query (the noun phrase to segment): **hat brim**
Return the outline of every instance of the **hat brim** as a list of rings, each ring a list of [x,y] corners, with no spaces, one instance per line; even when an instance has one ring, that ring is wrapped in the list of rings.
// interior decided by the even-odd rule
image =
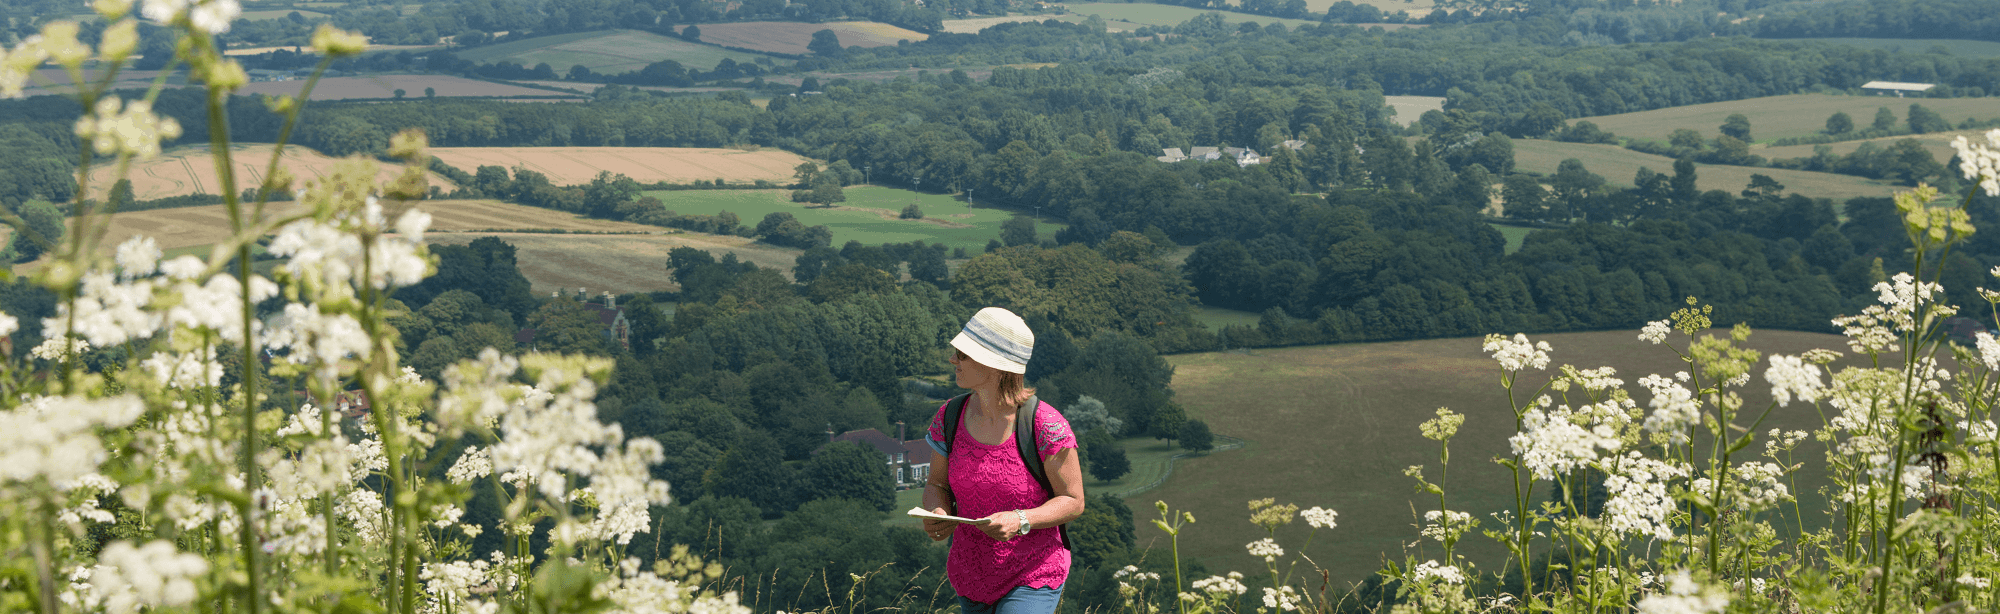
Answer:
[[[965,332],[960,332],[949,344],[979,364],[1005,372],[1020,374],[1025,374],[1026,364],[1014,361],[985,347]]]

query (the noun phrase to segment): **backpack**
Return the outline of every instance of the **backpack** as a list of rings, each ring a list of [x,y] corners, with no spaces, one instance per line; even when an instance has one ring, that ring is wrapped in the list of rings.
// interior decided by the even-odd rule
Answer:
[[[1022,405],[1030,415],[1023,419],[1016,413],[1014,439],[1018,453],[1029,472],[1052,499],[1054,492],[1035,444],[1034,415],[1039,410],[1040,400],[1032,394]],[[972,393],[968,392],[957,396],[948,401],[943,416],[945,457],[949,458],[951,445],[955,438],[962,415]],[[1057,525],[1057,529],[1062,546],[1071,550],[1065,525]]]

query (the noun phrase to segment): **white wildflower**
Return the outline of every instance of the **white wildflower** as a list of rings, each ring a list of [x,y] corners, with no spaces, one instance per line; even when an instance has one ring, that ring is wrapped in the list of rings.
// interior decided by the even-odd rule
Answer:
[[[1638,336],[1638,340],[1647,341],[1656,345],[1663,343],[1672,329],[1669,320],[1661,320],[1647,323]]]
[[[136,235],[117,246],[115,253],[115,260],[121,270],[120,276],[124,279],[131,279],[148,276],[158,271],[159,261],[163,254],[153,237]]]
[[[1977,577],[1968,572],[1955,579],[1957,583],[1977,589],[1983,590],[1991,587],[1991,579]]]
[[[51,336],[30,350],[30,355],[37,358],[54,362],[64,361],[81,355],[91,349],[91,344],[83,339],[67,338]]]
[[[1273,562],[1279,557],[1284,556],[1284,550],[1271,538],[1264,538],[1245,545],[1249,555],[1261,557],[1268,563]]]
[[[1717,588],[1704,586],[1695,580],[1687,570],[1683,569],[1674,572],[1662,580],[1667,585],[1663,592],[1645,597],[1637,605],[1637,611],[1641,614],[1711,614],[1722,611],[1729,603],[1729,594]]]
[[[1243,575],[1239,572],[1231,572],[1226,576],[1215,576],[1202,580],[1197,580],[1192,583],[1192,587],[1197,590],[1216,595],[1241,595],[1247,592],[1247,588],[1242,581]]]
[[[1331,529],[1336,527],[1337,511],[1318,507],[1314,507],[1300,513],[1312,529]]]
[[[1619,419],[1624,416],[1613,401],[1572,410],[1566,405],[1551,409],[1534,408],[1524,412],[1522,419],[1522,431],[1509,439],[1512,450],[1532,472],[1536,479],[1553,479],[1597,458],[1597,449],[1616,450],[1624,445],[1614,429],[1609,424],[1594,423],[1597,418]]]
[[[1414,581],[1423,582],[1433,579],[1450,584],[1463,584],[1466,578],[1462,571],[1453,566],[1442,565],[1435,560],[1430,560],[1412,569]]]
[[[2000,340],[1996,340],[1994,336],[1984,330],[1975,334],[1976,346],[1982,362],[1989,371],[2000,370]]]
[[[93,114],[80,117],[74,125],[74,132],[81,139],[86,140],[99,155],[128,155],[141,160],[157,156],[161,151],[160,143],[164,140],[171,140],[181,137],[182,128],[173,118],[159,116],[151,111],[151,103],[144,100],[137,100],[126,103],[115,94],[99,99]]]
[[[1825,388],[1821,381],[1818,368],[1808,364],[1799,356],[1773,355],[1765,375],[1766,380],[1772,384],[1772,396],[1779,406],[1787,406],[1794,397],[1806,402],[1817,402]]]
[[[447,472],[447,479],[453,483],[463,484],[492,474],[492,465],[488,450],[474,446],[467,448]]]
[[[1611,494],[1604,504],[1603,516],[1612,531],[1643,536],[1664,541],[1671,540],[1673,535],[1668,519],[1675,512],[1677,503],[1668,490],[1668,480],[1686,477],[1689,472],[1685,467],[1644,457],[1636,450],[1624,456],[1611,458],[1606,469],[1605,490]]]
[[[1263,589],[1264,594],[1263,601],[1266,608],[1273,608],[1283,611],[1296,611],[1300,598],[1295,589],[1288,585],[1276,590],[1267,587]]]
[[[193,579],[207,573],[209,564],[199,555],[179,552],[170,541],[158,540],[136,548],[129,542],[120,540],[107,545],[99,556],[100,564],[90,578],[104,597],[103,603],[107,612],[122,614],[137,612],[142,608],[175,607],[192,603],[198,595]]]
[[[1545,341],[1530,343],[1526,335],[1517,333],[1511,340],[1501,335],[1493,334],[1486,337],[1481,351],[1493,354],[1493,358],[1507,371],[1518,371],[1524,368],[1531,367],[1538,370],[1546,368],[1549,362],[1548,352],[1553,348]]]
[[[119,428],[129,425],[144,412],[144,405],[136,396],[121,396],[96,400],[77,397],[34,397],[12,412],[0,412],[0,481],[22,482],[42,478],[61,488],[67,488],[86,475],[94,473],[109,456],[95,432],[100,428]]]
[[[1649,375],[1638,382],[1651,391],[1652,397],[1648,405],[1654,409],[1641,426],[1647,431],[1666,434],[1669,443],[1685,443],[1688,439],[1688,429],[1700,419],[1700,406],[1691,391],[1679,383],[1657,375]]]
[[[1950,143],[1957,152],[1960,162],[1959,169],[1965,179],[1978,182],[1979,186],[1989,196],[2000,196],[2000,128],[1988,132],[1984,135],[1987,142],[1983,144],[1973,144],[1964,136],[1957,137]]]
[[[185,390],[220,386],[224,368],[216,362],[214,347],[204,346],[196,350],[184,353],[157,352],[141,362],[140,366],[153,375],[161,384],[170,388]]]

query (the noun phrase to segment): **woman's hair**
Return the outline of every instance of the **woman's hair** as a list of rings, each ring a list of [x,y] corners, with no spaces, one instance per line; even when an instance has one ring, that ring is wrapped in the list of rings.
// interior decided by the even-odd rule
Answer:
[[[1025,386],[1025,375],[996,370],[1000,376],[998,393],[1003,401],[1010,405],[1018,405],[1025,402],[1029,397],[1035,394],[1036,390]],[[967,361],[972,359],[962,351],[954,349],[956,361]],[[1036,408],[1026,408],[1032,411]]]

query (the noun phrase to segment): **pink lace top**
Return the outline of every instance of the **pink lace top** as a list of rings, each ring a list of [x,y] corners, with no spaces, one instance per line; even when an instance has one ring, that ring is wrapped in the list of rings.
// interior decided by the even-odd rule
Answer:
[[[1065,583],[1071,562],[1071,553],[1062,547],[1057,528],[1037,528],[1024,537],[1001,543],[970,524],[957,526],[947,561],[947,577],[960,596],[983,603],[995,603],[1014,587],[1054,588]],[[972,437],[962,416],[947,462],[949,488],[956,498],[958,517],[982,518],[998,512],[1039,507],[1051,498],[1022,462],[1011,429],[1003,443],[989,446]],[[1048,403],[1039,403],[1033,416],[1037,450],[1044,461],[1063,449],[1077,446],[1066,419]],[[942,453],[945,406],[941,406],[929,430],[927,442]]]

